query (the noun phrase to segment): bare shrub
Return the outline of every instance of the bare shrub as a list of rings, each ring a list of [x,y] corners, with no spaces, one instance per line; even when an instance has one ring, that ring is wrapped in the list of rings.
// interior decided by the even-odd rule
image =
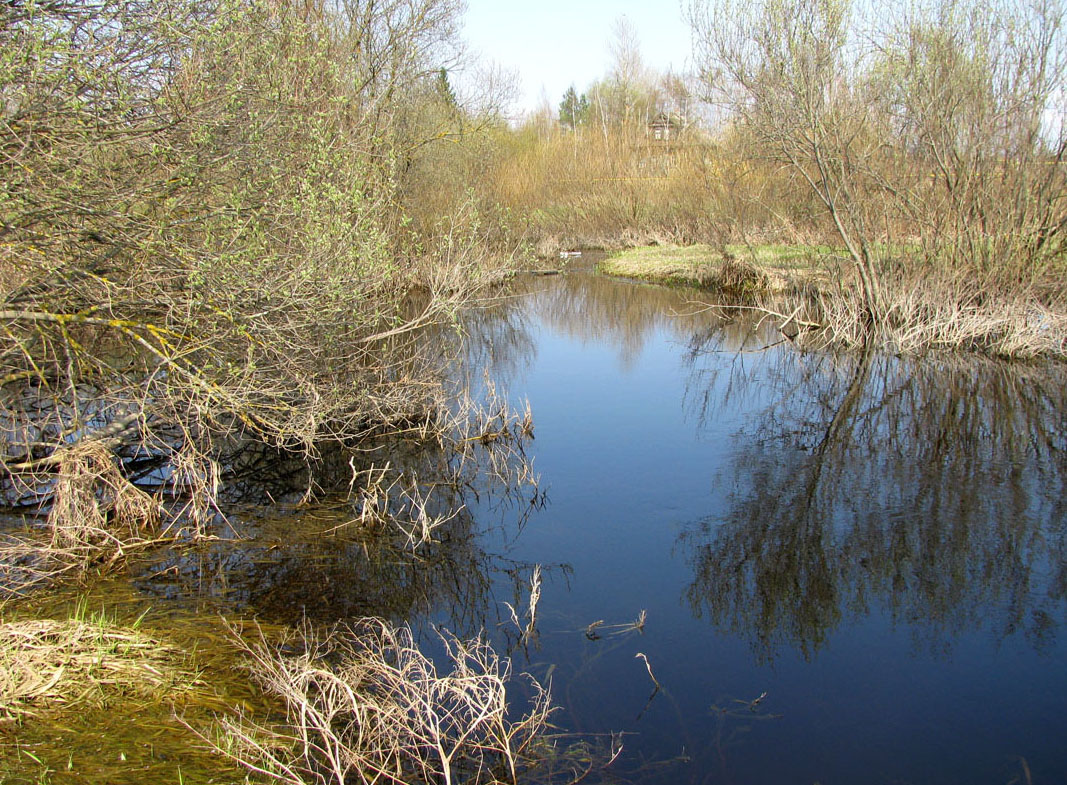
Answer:
[[[452,669],[444,673],[416,647],[409,628],[396,628],[381,620],[366,620],[354,626],[338,626],[322,637],[306,629],[293,639],[276,646],[263,640],[243,645],[251,660],[254,677],[271,693],[283,699],[287,708],[287,725],[279,729],[244,720],[223,720],[227,735],[218,748],[253,771],[293,785],[363,783],[516,783],[538,763],[538,745],[542,744],[550,708],[548,692],[532,678],[533,695],[529,710],[516,719],[510,715],[505,690],[511,677],[510,664],[499,659],[484,640],[462,641],[446,633],[440,634]]]
[[[475,204],[460,205],[448,221],[413,232],[404,209],[405,161],[436,138],[435,117],[423,116],[428,81],[456,58],[458,0],[372,3],[125,2],[0,5],[0,203],[0,491],[4,502],[38,514],[49,511],[55,551],[121,555],[160,527],[159,505],[127,482],[141,478],[178,498],[163,517],[201,527],[218,513],[222,446],[253,440],[312,462],[324,443],[351,445],[386,431],[435,430],[448,404],[441,383],[450,358],[417,337],[431,327],[455,325],[458,312],[502,275]]]
[[[847,273],[836,279],[832,288],[761,305],[758,309],[778,322],[778,327],[805,348],[822,349],[831,346],[880,348],[895,354],[917,354],[934,349],[968,349],[1003,358],[1026,359],[1040,357],[1061,359],[1067,357],[1067,316],[1061,303],[1047,306],[1025,289],[1013,296],[987,291],[965,272],[937,274],[929,271],[900,270],[884,277],[882,289],[887,314],[874,329],[864,318],[866,304],[858,287]]]
[[[708,98],[724,106],[747,140],[745,156],[753,165],[778,164],[816,203],[815,221],[831,227],[847,258],[859,297],[840,287],[844,302],[823,304],[832,314],[832,334],[881,341],[889,334],[900,347],[981,346],[1024,353],[1048,341],[1025,339],[1032,311],[1057,310],[1063,291],[1067,128],[1063,98],[1067,68],[1063,4],[1055,0],[1026,4],[941,0],[903,6],[867,7],[840,0],[767,0],[712,3],[696,0],[689,5]],[[972,306],[969,292],[940,306],[945,276],[964,275],[985,297]],[[1001,323],[1013,310],[1021,321],[1011,329]]]
[[[765,292],[770,288],[770,279],[768,274],[750,262],[739,258],[729,252],[724,252],[719,267],[717,277],[717,286],[725,293],[733,296],[748,297],[753,297]]]

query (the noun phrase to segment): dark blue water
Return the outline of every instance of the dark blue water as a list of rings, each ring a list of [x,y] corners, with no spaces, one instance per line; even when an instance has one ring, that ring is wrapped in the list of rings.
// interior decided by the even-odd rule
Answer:
[[[515,667],[551,681],[558,727],[610,747],[612,736],[625,750],[605,776],[640,782],[749,783],[1059,783],[1067,781],[1067,648],[1063,639],[1067,617],[1065,402],[1063,370],[942,357],[908,360],[879,355],[801,354],[764,325],[697,310],[685,293],[579,274],[534,280],[493,327],[470,337],[513,400],[531,402],[536,439],[527,447],[548,499],[519,529],[505,525],[500,546],[515,563],[545,565],[535,640],[514,650]],[[526,602],[503,580],[491,594],[491,604]],[[625,629],[645,611],[643,629]]]

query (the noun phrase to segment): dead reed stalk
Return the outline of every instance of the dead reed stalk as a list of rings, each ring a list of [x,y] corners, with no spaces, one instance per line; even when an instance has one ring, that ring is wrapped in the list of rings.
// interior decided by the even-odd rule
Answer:
[[[807,334],[818,343],[854,347],[873,344],[897,353],[915,355],[931,349],[957,349],[978,350],[998,357],[1023,359],[1041,357],[1060,359],[1067,357],[1067,311],[1060,305],[1048,303],[1028,292],[1006,293],[982,287],[976,282],[953,276],[929,274],[924,277],[910,276],[886,277],[882,289],[886,315],[873,332],[865,319],[864,305],[856,289],[845,284],[819,295],[810,321],[820,322],[824,329]]]
[[[0,597],[18,595],[35,585],[54,581],[64,574],[82,572],[92,566],[112,567],[134,552],[174,538],[174,533],[161,530],[162,507],[159,499],[134,486],[122,473],[109,446],[96,440],[85,440],[54,452],[55,476],[41,481],[50,483],[52,503],[47,519],[47,543],[27,535],[7,536],[0,541]]]
[[[537,611],[541,596],[542,574],[542,568],[541,564],[535,564],[530,581],[530,593],[525,616],[526,620],[525,624],[520,620],[517,610],[509,603],[504,603],[509,610],[512,622],[520,633],[519,644],[525,647],[530,641],[536,638]]]
[[[125,541],[136,541],[157,527],[160,519],[159,501],[131,484],[121,473],[110,450],[96,441],[85,441],[56,452],[58,464],[52,507],[48,517],[54,548],[84,550],[87,560],[93,552],[107,552],[111,559],[121,557]]]

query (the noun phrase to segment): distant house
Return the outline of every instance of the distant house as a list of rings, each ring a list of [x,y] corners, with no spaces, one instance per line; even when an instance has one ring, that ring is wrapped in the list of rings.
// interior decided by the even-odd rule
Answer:
[[[664,112],[660,112],[649,121],[647,128],[648,135],[654,140],[660,142],[669,142],[679,136],[685,127],[678,116]]]

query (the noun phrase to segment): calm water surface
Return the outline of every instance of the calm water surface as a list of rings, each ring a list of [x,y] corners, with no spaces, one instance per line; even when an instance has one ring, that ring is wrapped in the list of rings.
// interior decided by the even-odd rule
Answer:
[[[484,548],[500,555],[483,599],[490,628],[513,647],[516,668],[551,680],[561,729],[621,740],[625,751],[610,773],[632,781],[714,783],[1061,783],[1067,780],[1067,648],[1063,640],[1067,606],[1065,399],[1063,370],[938,358],[915,362],[880,356],[801,355],[749,321],[726,321],[690,303],[686,293],[578,274],[527,280],[527,293],[470,324],[472,364],[488,360],[498,385],[533,407],[537,435],[528,449],[547,495],[546,504],[518,522],[506,509],[472,506],[475,520],[502,522],[485,535]],[[503,603],[525,604],[524,584],[533,563],[545,566],[536,640],[516,649]],[[648,616],[642,631],[625,629],[643,610]],[[449,614],[437,607],[431,615],[447,624]],[[662,688],[655,688],[640,652]]]
[[[483,365],[519,408],[530,401],[536,438],[525,447],[541,479],[538,496],[486,494],[475,478],[439,503],[458,514],[415,556],[402,543],[353,535],[348,457],[335,460],[337,498],[312,509],[294,505],[310,486],[297,467],[275,464],[278,488],[233,479],[227,485],[230,507],[276,505],[277,521],[230,514],[245,539],[154,563],[136,580],[142,593],[289,622],[374,615],[414,624],[429,648],[435,623],[467,636],[485,629],[515,667],[551,684],[559,730],[608,750],[620,741],[625,750],[609,771],[586,779],[648,783],[931,783],[1064,783],[1067,779],[1067,644],[1066,394],[1063,369],[946,358],[906,361],[882,355],[801,354],[750,319],[729,321],[693,303],[685,291],[640,286],[580,272],[521,280],[515,296],[468,316],[465,371],[478,382]],[[520,642],[507,603],[523,613],[537,564],[543,573],[535,639]],[[400,446],[364,457],[378,466],[420,463],[420,477],[432,476],[445,460]],[[315,483],[328,489],[329,459]]]

